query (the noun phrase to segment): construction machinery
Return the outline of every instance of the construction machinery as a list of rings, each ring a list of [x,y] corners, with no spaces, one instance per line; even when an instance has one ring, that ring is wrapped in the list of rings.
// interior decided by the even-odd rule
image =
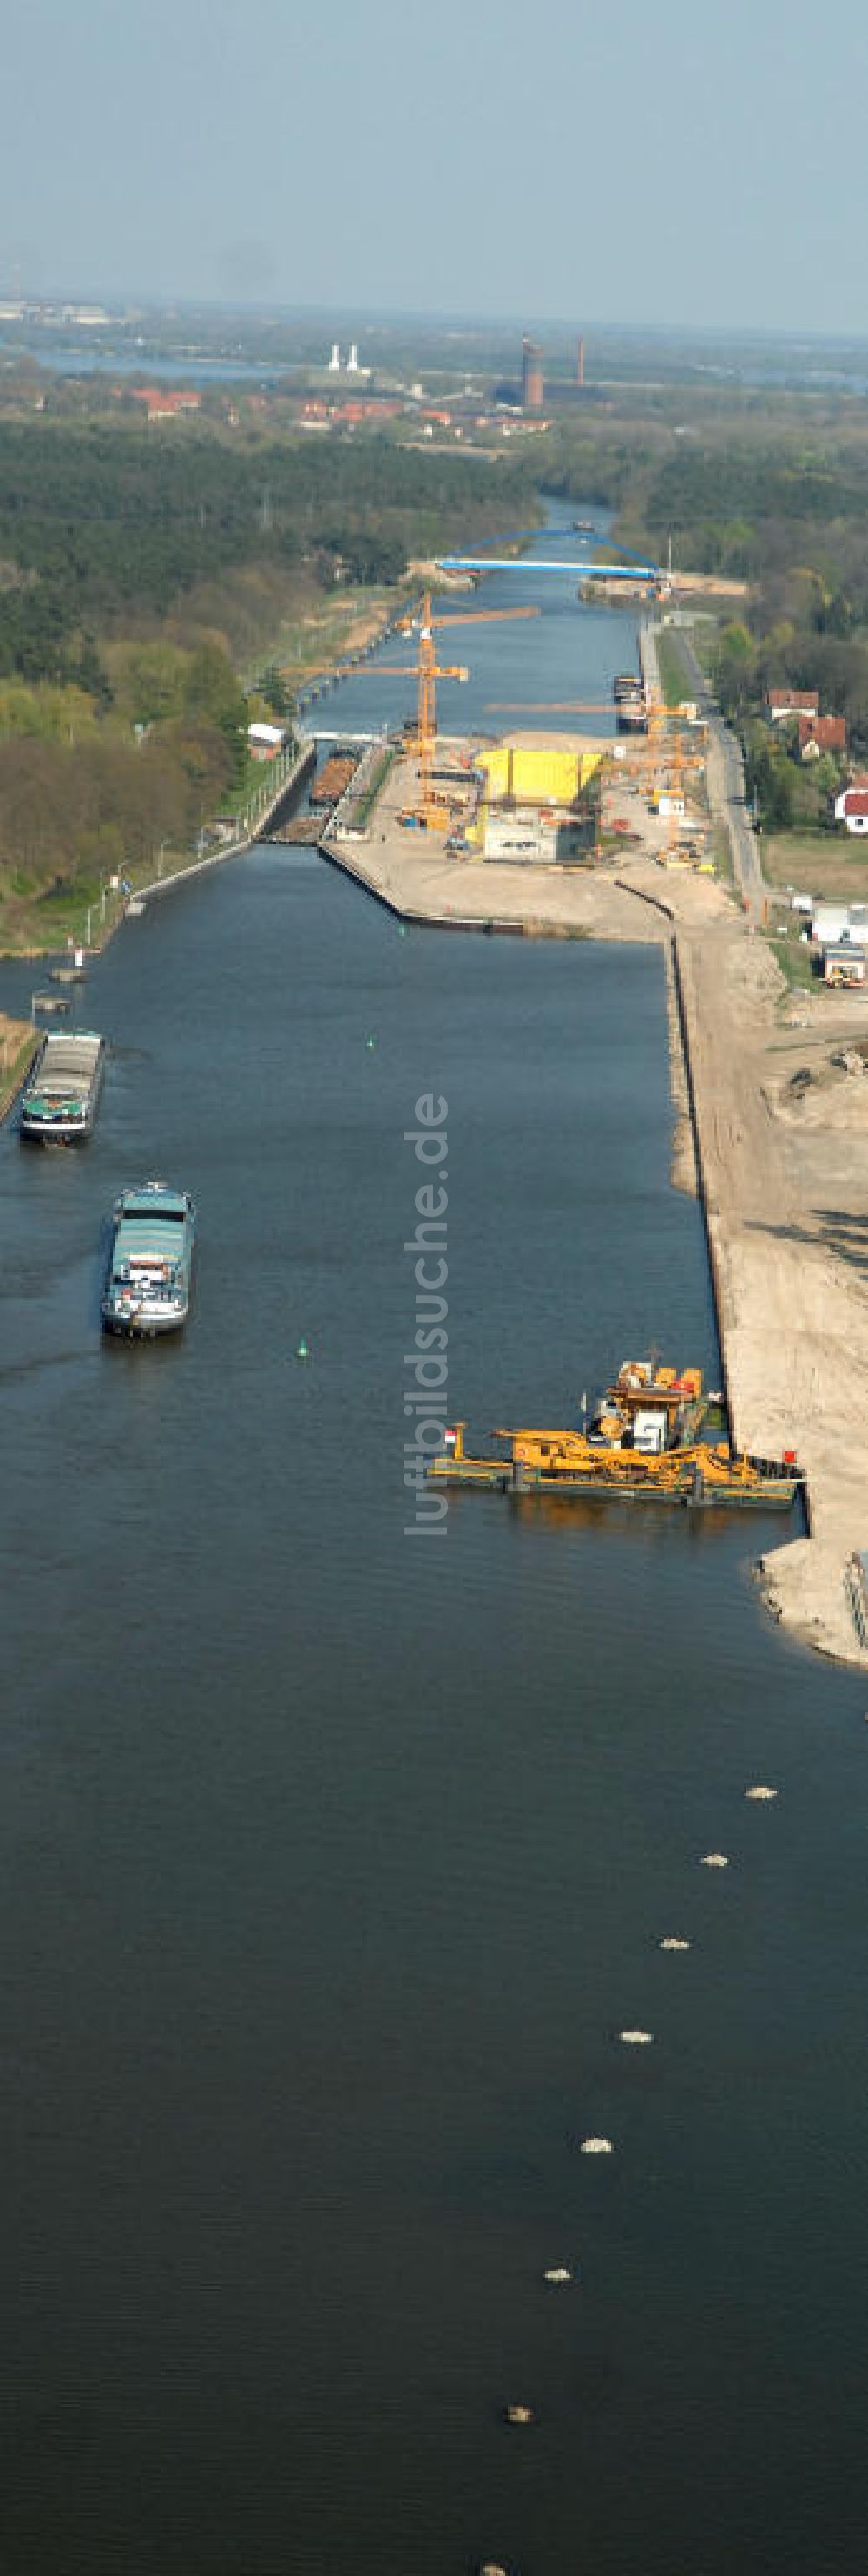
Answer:
[[[677,1371],[651,1360],[625,1364],[583,1429],[519,1427],[496,1430],[491,1436],[507,1444],[508,1455],[466,1455],[462,1420],[445,1431],[443,1452],[431,1460],[427,1476],[435,1484],[496,1489],[515,1495],[553,1495],[685,1505],[695,1508],[791,1508],[802,1482],[793,1451],[778,1462],[734,1454],[726,1442],[699,1438],[713,1400],[703,1396],[701,1371],[693,1368]]]

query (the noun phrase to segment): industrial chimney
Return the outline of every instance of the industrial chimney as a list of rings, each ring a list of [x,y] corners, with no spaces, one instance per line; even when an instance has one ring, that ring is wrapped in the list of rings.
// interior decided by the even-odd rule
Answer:
[[[544,380],[541,349],[526,336],[522,342],[522,409],[529,412],[541,412],[544,405]]]
[[[579,387],[583,389],[585,380],[584,371],[584,340],[581,335],[578,340],[577,355],[577,382]]]

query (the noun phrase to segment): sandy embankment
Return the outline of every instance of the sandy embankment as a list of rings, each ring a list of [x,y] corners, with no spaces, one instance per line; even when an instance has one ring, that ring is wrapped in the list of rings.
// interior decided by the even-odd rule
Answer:
[[[845,1562],[868,1538],[865,1456],[868,1439],[868,1309],[864,1286],[868,1244],[868,1075],[849,1074],[831,1061],[852,1028],[868,1039],[867,1006],[844,1003],[845,1021],[831,999],[807,997],[781,1021],[782,978],[766,946],[735,921],[705,944],[685,932],[678,944],[719,1324],[736,1445],[773,1458],[792,1448],[807,1478],[811,1536],[775,1548],[763,1562],[765,1596],[776,1613],[821,1652],[863,1662],[844,1590]]]

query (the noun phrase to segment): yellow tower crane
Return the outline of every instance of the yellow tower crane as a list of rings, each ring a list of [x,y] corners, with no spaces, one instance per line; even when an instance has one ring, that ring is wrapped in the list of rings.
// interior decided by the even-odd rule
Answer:
[[[434,631],[447,627],[535,617],[540,613],[536,606],[518,606],[499,611],[490,610],[432,614],[431,592],[424,593],[418,610],[399,623],[401,633],[418,636],[418,653],[416,666],[417,704],[415,735],[420,785],[420,809],[429,828],[446,828],[445,810],[435,797],[431,786],[436,735],[436,682],[450,677],[466,683],[470,675],[466,665],[439,664]],[[371,664],[369,676],[408,676],[405,666],[376,662]]]

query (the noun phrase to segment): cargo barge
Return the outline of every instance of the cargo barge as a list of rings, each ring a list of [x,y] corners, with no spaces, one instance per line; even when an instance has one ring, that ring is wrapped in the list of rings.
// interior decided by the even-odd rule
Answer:
[[[781,1463],[734,1454],[726,1443],[698,1437],[710,1411],[711,1399],[703,1396],[701,1371],[691,1368],[680,1373],[651,1361],[625,1363],[586,1427],[579,1429],[520,1428],[495,1430],[492,1437],[506,1443],[506,1455],[468,1456],[464,1446],[465,1423],[458,1421],[444,1433],[444,1451],[429,1463],[429,1481],[445,1487],[480,1487],[518,1495],[556,1495],[709,1508],[791,1509],[803,1482],[793,1453],[785,1453]]]
[[[190,1299],[196,1209],[188,1192],[174,1190],[155,1180],[123,1192],[114,1207],[111,1249],[101,1307],[103,1330],[128,1337],[151,1337],[181,1328],[187,1318]]]
[[[647,707],[643,680],[637,674],[623,673],[615,676],[612,693],[616,712],[617,729],[619,733],[646,733],[648,726]]]
[[[65,1145],[83,1143],[92,1133],[103,1076],[105,1056],[105,1040],[94,1032],[46,1033],[22,1096],[19,1127],[21,1140],[48,1145]]]
[[[359,763],[357,754],[340,756],[334,755],[327,760],[310,790],[309,800],[312,808],[319,810],[333,808],[340,800],[351,783]]]

